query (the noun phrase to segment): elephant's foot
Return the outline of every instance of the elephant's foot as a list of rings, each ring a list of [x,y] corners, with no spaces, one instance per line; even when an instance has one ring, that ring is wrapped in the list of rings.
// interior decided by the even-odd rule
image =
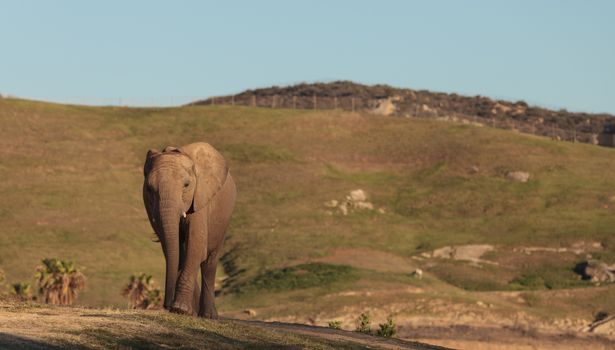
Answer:
[[[188,314],[188,315],[192,314],[190,307],[188,304],[175,301],[177,302],[174,302],[170,309],[171,312],[179,314]]]
[[[199,314],[199,318],[200,317],[208,319],[217,320],[219,318],[217,313],[206,313],[202,314]]]
[[[209,309],[203,310],[205,311],[200,311],[198,315],[200,317],[210,319],[214,319],[214,320],[218,319],[218,314],[216,309],[214,307],[213,310]]]

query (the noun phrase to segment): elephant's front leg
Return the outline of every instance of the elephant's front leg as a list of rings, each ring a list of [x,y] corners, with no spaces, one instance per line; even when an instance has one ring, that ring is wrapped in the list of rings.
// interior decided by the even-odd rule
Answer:
[[[195,278],[201,263],[207,250],[207,227],[206,214],[207,210],[201,210],[187,216],[188,233],[186,239],[185,260],[177,282],[175,297],[171,310],[176,313],[189,314],[193,313],[192,306],[195,295]]]

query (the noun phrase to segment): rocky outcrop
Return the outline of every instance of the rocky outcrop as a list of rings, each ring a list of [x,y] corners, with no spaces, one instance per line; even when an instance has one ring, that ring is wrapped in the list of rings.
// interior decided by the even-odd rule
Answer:
[[[423,256],[429,258],[440,258],[458,260],[463,260],[475,262],[485,262],[481,259],[482,255],[495,249],[492,245],[484,244],[472,244],[470,245],[446,246],[435,250],[430,253],[423,253]]]
[[[603,262],[596,260],[589,260],[585,265],[583,271],[583,277],[597,283],[610,283],[615,282],[615,264],[609,265]]]
[[[367,201],[367,195],[365,191],[361,189],[357,189],[349,192],[349,194],[345,196],[344,200],[340,201],[334,199],[327,201],[323,203],[325,207],[333,209],[337,209],[342,215],[348,215],[351,211],[356,210],[374,210],[375,206],[371,202]],[[385,212],[384,208],[379,208],[378,211],[379,213],[384,214]]]

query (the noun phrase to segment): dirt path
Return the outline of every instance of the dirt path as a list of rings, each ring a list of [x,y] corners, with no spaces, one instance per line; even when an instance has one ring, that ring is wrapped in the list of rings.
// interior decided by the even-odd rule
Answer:
[[[235,320],[235,322],[243,323],[269,329],[279,330],[293,333],[297,333],[315,337],[324,338],[329,340],[349,342],[357,343],[372,347],[395,350],[402,349],[429,350],[444,349],[449,349],[444,347],[431,345],[424,343],[392,338],[392,339],[376,337],[361,333],[307,325],[276,322],[250,321],[241,321]]]

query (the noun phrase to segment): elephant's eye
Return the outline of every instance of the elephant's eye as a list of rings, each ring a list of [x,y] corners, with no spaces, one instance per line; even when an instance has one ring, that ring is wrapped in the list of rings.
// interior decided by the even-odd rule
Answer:
[[[184,188],[186,188],[190,185],[189,181],[185,181],[184,184]]]

